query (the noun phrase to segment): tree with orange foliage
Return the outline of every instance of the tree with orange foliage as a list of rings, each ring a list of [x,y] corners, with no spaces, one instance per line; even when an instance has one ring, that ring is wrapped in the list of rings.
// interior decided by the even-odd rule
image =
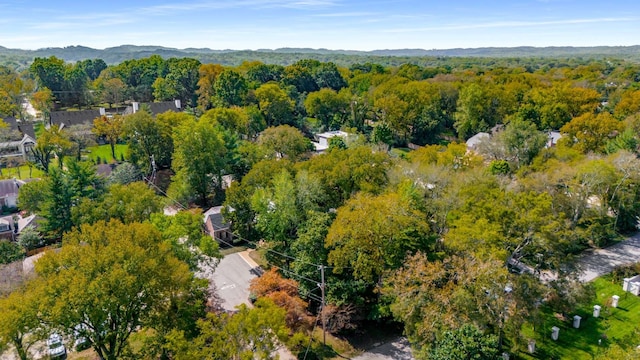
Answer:
[[[295,280],[283,278],[275,269],[271,269],[258,278],[251,280],[250,290],[258,298],[266,297],[271,300],[278,306],[287,310],[286,319],[286,323],[289,328],[295,331],[305,330],[309,330],[313,323],[313,319],[307,311],[308,303],[301,299],[298,292],[298,284]]]

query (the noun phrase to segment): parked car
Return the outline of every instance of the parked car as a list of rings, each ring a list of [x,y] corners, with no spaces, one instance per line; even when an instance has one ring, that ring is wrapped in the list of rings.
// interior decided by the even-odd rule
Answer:
[[[50,359],[66,359],[67,355],[67,351],[65,346],[64,346],[62,337],[56,333],[52,333],[47,341],[48,352]]]

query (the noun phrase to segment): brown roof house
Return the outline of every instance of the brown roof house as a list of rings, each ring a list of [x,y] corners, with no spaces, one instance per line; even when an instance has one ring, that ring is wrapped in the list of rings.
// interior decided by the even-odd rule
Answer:
[[[230,224],[224,220],[223,216],[221,212],[223,207],[221,206],[217,206],[211,208],[204,213],[204,220],[207,231],[215,240],[224,244],[228,244],[232,242],[233,238],[233,235],[230,230]]]

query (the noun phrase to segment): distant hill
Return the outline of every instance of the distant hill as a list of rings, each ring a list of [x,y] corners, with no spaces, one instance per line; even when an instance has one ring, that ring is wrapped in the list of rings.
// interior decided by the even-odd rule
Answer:
[[[301,48],[290,48],[247,50],[216,50],[205,48],[193,48],[181,49],[159,46],[122,45],[101,50],[83,46],[72,46],[29,50],[11,49],[0,46],[0,63],[23,69],[36,57],[44,57],[55,56],[69,62],[99,58],[110,64],[116,64],[129,59],[143,58],[156,54],[165,58],[178,57],[193,57],[204,63],[219,63],[225,65],[238,65],[243,61],[252,60],[287,65],[304,58],[310,58],[322,61],[332,61],[344,67],[356,63],[371,62],[394,66],[408,62],[426,66],[443,64],[443,58],[470,58],[475,63],[483,63],[479,58],[526,58],[530,59],[541,58],[580,58],[584,59],[601,58],[615,58],[640,62],[640,46],[559,47],[496,47],[431,50],[419,49],[394,49],[366,51]]]

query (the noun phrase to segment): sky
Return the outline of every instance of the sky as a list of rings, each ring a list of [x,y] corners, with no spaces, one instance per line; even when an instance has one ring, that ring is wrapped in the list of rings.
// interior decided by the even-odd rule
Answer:
[[[289,47],[363,50],[420,48],[427,49],[533,46],[624,46],[640,44],[640,1],[636,0],[415,0],[182,0],[109,0],[54,0],[0,0],[0,47],[31,49],[80,45],[100,49],[126,44],[139,45],[154,45],[178,48],[245,49],[271,49]]]

